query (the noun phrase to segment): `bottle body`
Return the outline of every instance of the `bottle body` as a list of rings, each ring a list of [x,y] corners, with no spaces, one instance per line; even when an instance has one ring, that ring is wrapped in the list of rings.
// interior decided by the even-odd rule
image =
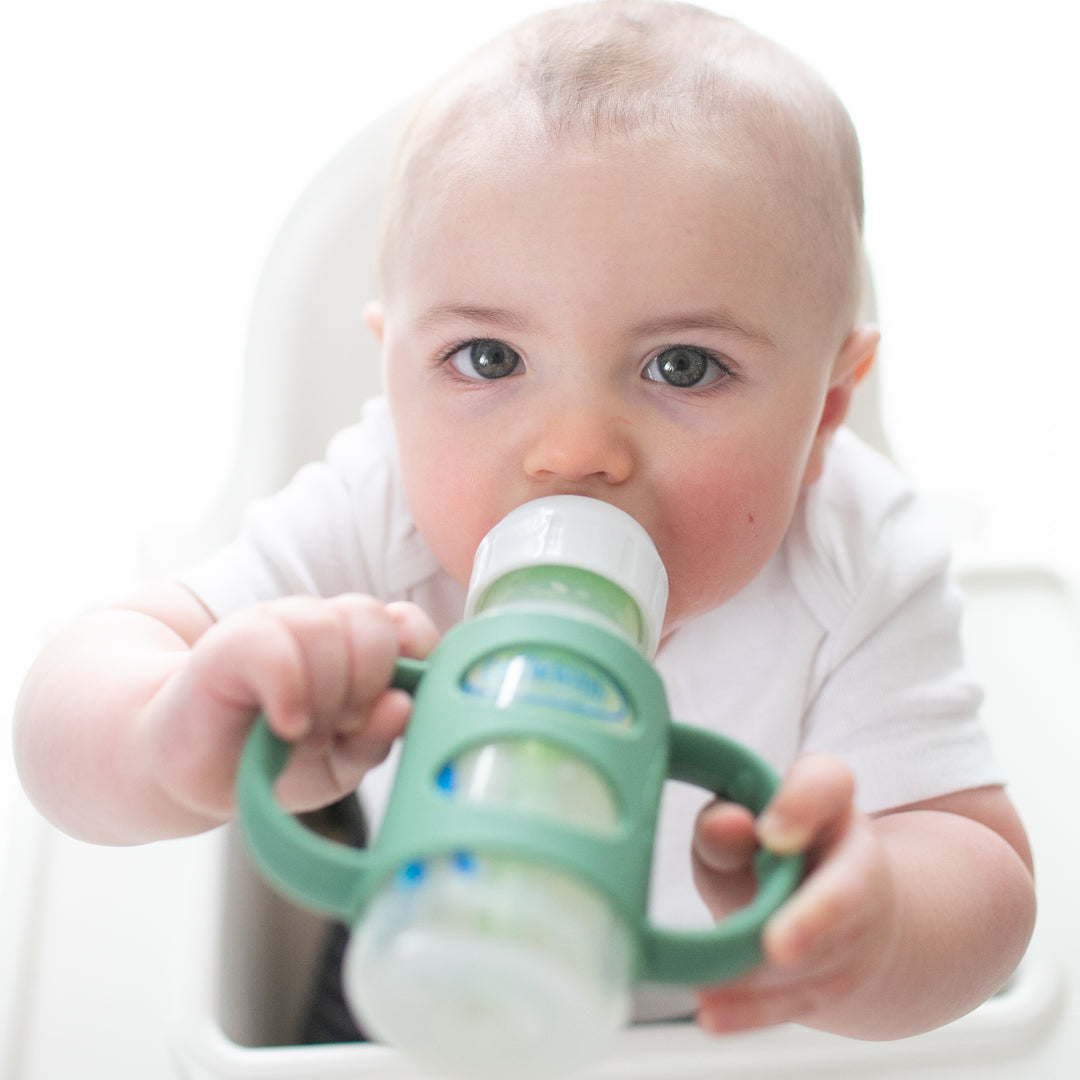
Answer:
[[[517,1077],[546,1076],[589,1062],[627,1020],[634,954],[632,937],[599,896],[582,883],[555,870],[509,858],[459,853],[403,867],[371,901],[362,922],[350,939],[343,975],[357,1010],[373,1036],[446,1073],[481,1080],[505,1077],[511,1065]]]
[[[350,941],[343,974],[349,998],[370,1034],[447,1073],[471,1078],[547,1076],[585,1064],[600,1054],[628,1018],[637,960],[635,933],[600,891],[555,865],[485,850],[449,851],[399,867],[373,894]],[[512,721],[501,737],[468,745],[427,772],[441,800],[460,802],[523,821],[538,821],[593,835],[610,836],[621,827],[621,810],[611,786],[597,768],[536,729],[515,737]],[[597,726],[617,740],[635,724],[628,699],[614,675],[569,646],[506,642],[506,647],[482,651],[463,671],[454,693],[511,719],[522,710],[566,723]],[[473,618],[510,611],[560,616],[593,626],[597,634],[621,637],[643,652],[655,637],[655,627],[627,591],[575,557],[536,565],[505,563],[506,548],[486,552],[499,571],[470,589],[469,614]],[[594,530],[560,521],[559,528],[573,538]],[[540,525],[526,522],[531,544]],[[600,503],[601,513],[626,516]],[[664,571],[645,535],[660,575]]]
[[[518,1074],[542,1076],[588,1062],[627,1020],[635,961],[633,936],[605,900],[584,883],[558,870],[512,858],[463,851],[402,867],[371,901],[346,955],[345,980],[355,991],[356,1006],[373,1035],[439,1067],[468,1077],[503,1076],[508,1062],[522,1063]],[[443,796],[603,833],[618,826],[618,810],[610,788],[591,766],[542,738],[504,739],[470,748],[440,770],[434,782]],[[632,722],[619,686],[591,663],[562,650],[508,651],[483,658],[468,671],[462,685],[467,694],[508,707],[550,708],[617,729]]]
[[[595,1058],[628,1013],[630,985],[637,979],[697,986],[733,978],[761,960],[761,929],[801,880],[801,858],[759,852],[754,864],[759,885],[750,903],[710,930],[682,931],[654,926],[645,915],[661,788],[668,779],[688,783],[762,813],[781,783],[768,765],[724,736],[672,721],[661,678],[649,661],[661,637],[667,580],[655,548],[638,522],[610,506],[577,496],[553,496],[519,507],[490,532],[478,550],[462,625],[453,627],[425,661],[399,660],[393,685],[413,695],[413,710],[386,810],[372,843],[362,852],[309,833],[277,804],[273,785],[288,761],[289,746],[259,720],[248,737],[237,773],[237,800],[245,841],[267,878],[293,899],[355,925],[344,967],[345,994],[369,1034],[446,1073],[472,1078],[544,1077]]]

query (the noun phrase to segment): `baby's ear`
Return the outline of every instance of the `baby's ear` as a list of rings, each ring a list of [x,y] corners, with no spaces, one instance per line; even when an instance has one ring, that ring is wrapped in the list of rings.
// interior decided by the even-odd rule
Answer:
[[[833,364],[832,373],[821,418],[819,430],[823,429],[829,433],[836,430],[845,419],[855,389],[868,373],[873,363],[880,338],[880,329],[873,324],[857,325],[846,338]]]
[[[382,304],[378,301],[370,301],[362,308],[362,316],[365,324],[377,341],[382,344],[384,332],[384,316]]]
[[[863,324],[855,327],[845,341],[838,356],[834,371],[839,372],[845,369],[854,380],[856,386],[862,381],[871,369],[881,337],[880,329],[874,324]]]
[[[830,380],[813,445],[807,463],[803,479],[804,486],[815,482],[820,477],[824,462],[824,452],[832,435],[845,419],[855,390],[871,368],[880,338],[880,331],[875,325],[859,325],[854,328],[845,340],[834,361]]]

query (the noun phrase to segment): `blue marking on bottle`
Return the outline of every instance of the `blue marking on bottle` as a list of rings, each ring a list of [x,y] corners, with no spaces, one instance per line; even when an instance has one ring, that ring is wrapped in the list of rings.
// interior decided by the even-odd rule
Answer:
[[[499,653],[480,661],[464,675],[460,686],[465,693],[500,703],[510,668],[515,668],[511,698],[515,704],[539,707],[614,724],[627,724],[632,720],[629,705],[618,683],[601,670],[582,660],[544,653],[507,655]]]
[[[413,890],[419,886],[426,874],[426,868],[424,862],[416,861],[404,865],[397,872],[396,879],[399,887],[408,890]]]
[[[478,870],[478,861],[473,853],[465,851],[458,851],[452,856],[451,863],[452,867],[456,872],[472,876],[476,874]]]
[[[456,786],[456,776],[453,763],[447,763],[440,771],[435,780],[436,788],[441,792],[448,795],[454,793]]]

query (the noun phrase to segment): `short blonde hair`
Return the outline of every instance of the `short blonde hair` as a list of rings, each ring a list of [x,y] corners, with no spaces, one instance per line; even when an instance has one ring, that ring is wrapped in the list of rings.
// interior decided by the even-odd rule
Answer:
[[[728,155],[738,153],[744,164],[788,188],[806,221],[818,225],[824,277],[833,280],[838,317],[849,327],[860,298],[863,203],[861,158],[854,126],[836,94],[813,69],[783,48],[737,22],[691,4],[648,0],[593,0],[539,14],[504,32],[451,69],[418,102],[403,132],[392,164],[378,252],[379,277],[385,290],[391,279],[390,253],[408,225],[410,209],[436,177],[447,180],[458,166],[467,167],[470,149],[496,135],[529,129],[556,143],[574,139],[599,140],[610,137],[687,139],[696,147]]]

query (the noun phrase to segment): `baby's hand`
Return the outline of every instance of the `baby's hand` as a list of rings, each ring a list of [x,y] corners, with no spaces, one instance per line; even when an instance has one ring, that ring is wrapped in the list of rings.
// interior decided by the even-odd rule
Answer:
[[[171,798],[192,811],[223,820],[231,816],[234,804],[233,782],[241,750],[256,713],[263,712],[272,731],[295,744],[275,790],[282,806],[294,812],[330,803],[353,789],[365,772],[383,760],[406,725],[412,702],[405,692],[388,688],[397,656],[424,657],[436,643],[438,633],[424,614],[412,604],[384,605],[366,596],[346,595],[327,600],[308,597],[287,598],[248,609],[214,624],[196,641],[185,664],[149,704],[143,718],[151,771]]]
[[[767,923],[763,934],[764,964],[725,985],[699,990],[698,1023],[709,1032],[726,1033],[790,1021],[812,1023],[815,1014],[860,991],[883,969],[897,925],[897,896],[884,848],[870,819],[853,808],[854,781],[846,765],[824,754],[809,754],[797,760],[774,798],[756,823],[746,809],[729,803],[713,803],[699,814],[694,841],[694,870],[697,887],[717,919],[747,902],[755,890],[749,862],[759,843],[778,854],[805,853],[806,876],[801,886]]]

